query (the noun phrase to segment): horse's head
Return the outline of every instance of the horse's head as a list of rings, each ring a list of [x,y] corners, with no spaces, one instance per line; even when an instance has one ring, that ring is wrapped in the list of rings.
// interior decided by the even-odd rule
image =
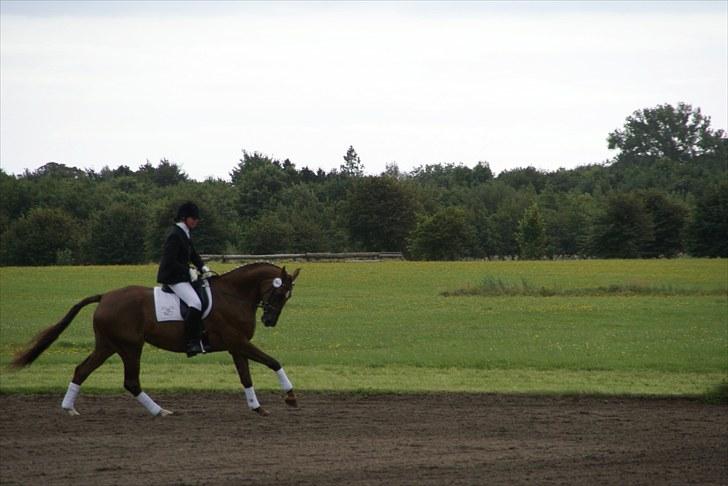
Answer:
[[[266,327],[272,327],[276,325],[281,312],[286,303],[292,295],[293,287],[301,269],[297,269],[291,274],[287,273],[284,266],[279,275],[263,281],[261,306],[263,310],[262,321]]]

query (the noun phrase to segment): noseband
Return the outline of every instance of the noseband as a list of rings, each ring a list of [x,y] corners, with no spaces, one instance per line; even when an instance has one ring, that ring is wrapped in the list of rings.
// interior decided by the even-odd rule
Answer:
[[[273,306],[269,301],[270,297],[272,294],[272,288],[262,296],[260,301],[256,304],[256,308],[259,308],[266,312],[273,310]]]
[[[282,305],[277,306],[270,302],[271,299],[274,295],[274,291],[283,285],[281,279],[275,278],[271,286],[265,294],[261,298],[260,302],[256,304],[256,308],[261,308],[265,312],[274,312],[279,313],[282,309]],[[293,283],[290,289],[283,295],[279,295],[281,301],[287,300],[291,297],[293,288]]]
[[[276,287],[271,285],[270,289],[263,294],[258,302],[255,303],[255,308],[261,309],[265,312],[276,311],[275,305],[270,302],[271,297]],[[240,300],[245,301],[245,299],[240,299],[240,297],[235,294],[227,292],[220,292],[224,295],[227,295],[236,299],[236,300]],[[288,298],[292,293],[292,287],[288,292]],[[277,311],[280,312],[281,311],[280,307]]]

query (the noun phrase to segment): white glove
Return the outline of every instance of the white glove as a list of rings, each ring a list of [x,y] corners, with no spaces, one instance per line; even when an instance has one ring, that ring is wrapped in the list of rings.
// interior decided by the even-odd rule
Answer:
[[[214,275],[210,268],[206,265],[204,265],[201,270],[202,270],[202,278],[205,279],[209,278]]]
[[[191,282],[195,282],[199,277],[199,274],[197,270],[198,269],[192,268],[189,269],[190,280]]]

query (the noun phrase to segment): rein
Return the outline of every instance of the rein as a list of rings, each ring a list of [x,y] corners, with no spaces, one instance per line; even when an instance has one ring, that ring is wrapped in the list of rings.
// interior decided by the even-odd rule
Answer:
[[[269,288],[265,293],[263,293],[258,301],[254,302],[254,308],[258,309],[259,308],[265,311],[274,311],[279,313],[282,307],[282,305],[277,310],[274,304],[270,303],[271,297],[277,288],[281,286],[282,283],[280,278],[274,278],[274,285]],[[224,295],[230,297],[245,304],[251,301],[241,298],[237,295],[217,289],[221,295]],[[285,299],[287,300],[292,292],[293,288],[291,286]],[[219,278],[221,276],[215,273],[214,276]],[[210,280],[207,281],[211,284]],[[256,263],[251,265],[257,265]],[[238,268],[244,268],[243,266]],[[277,286],[275,283],[277,280]],[[222,275],[225,275],[230,272]]]
[[[247,299],[244,299],[237,295],[232,293],[223,291],[221,290],[216,290],[222,295],[224,295],[233,298],[233,299],[241,302],[244,303],[251,302]],[[254,304],[256,308],[261,308],[263,304],[262,299],[261,300]]]
[[[218,289],[217,291],[222,295],[228,296],[235,300],[239,301],[243,303],[248,303],[251,301],[242,298],[238,295]],[[273,289],[271,288],[256,302],[254,303],[254,307],[264,309],[266,304],[265,297],[271,293]]]

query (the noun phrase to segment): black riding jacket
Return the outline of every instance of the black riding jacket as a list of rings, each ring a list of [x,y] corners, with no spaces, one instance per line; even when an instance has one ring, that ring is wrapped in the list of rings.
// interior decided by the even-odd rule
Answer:
[[[183,229],[175,224],[168,233],[162,248],[162,255],[157,276],[157,282],[165,284],[174,284],[182,282],[190,282],[189,268],[189,264],[193,263],[197,269],[201,271],[203,263],[200,257],[194,248],[192,242]]]

